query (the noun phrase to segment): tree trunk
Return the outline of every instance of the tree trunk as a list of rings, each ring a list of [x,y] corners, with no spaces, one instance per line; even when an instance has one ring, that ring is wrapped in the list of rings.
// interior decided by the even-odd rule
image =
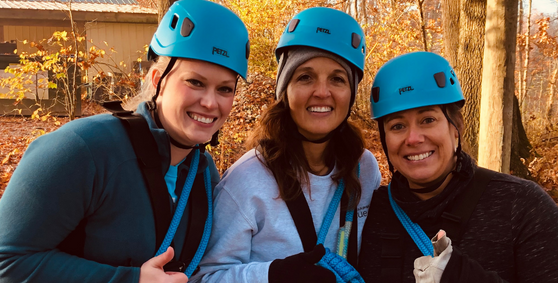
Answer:
[[[481,101],[478,162],[480,166],[493,170],[509,174],[510,168],[513,116],[514,76],[515,70],[515,57],[517,30],[517,0],[488,0],[486,9],[485,48],[483,58],[482,94]]]
[[[520,93],[519,104],[522,114],[525,114],[525,108],[526,106],[525,101],[527,93],[527,78],[529,61],[530,49],[531,24],[532,0],[528,0],[527,21],[526,39],[525,46],[525,55],[523,65],[522,86],[522,93]]]
[[[517,80],[518,84],[517,95],[519,97],[521,96],[523,87],[522,84],[523,79],[522,78],[522,73],[523,75],[522,68],[522,53],[523,49],[520,44],[520,46],[517,46],[517,55],[516,62],[518,62],[516,67],[518,71],[518,76]],[[523,32],[523,23],[524,13],[523,4],[523,0],[519,0],[519,6],[518,27],[518,34],[522,34]]]
[[[555,69],[549,82],[549,86],[550,90],[548,96],[546,111],[547,124],[551,124],[553,116],[552,115],[553,105],[555,100],[554,98],[555,94],[556,76],[557,78],[558,69]]]
[[[460,0],[441,0],[442,15],[443,35],[444,53],[445,57],[454,68],[457,66],[457,58],[459,46],[459,38],[460,32],[459,28],[460,8]]]
[[[426,25],[424,17],[424,0],[417,0],[417,2],[419,10],[420,20],[422,35],[424,50],[425,51],[429,51],[427,42],[427,38]]]
[[[460,81],[466,101],[463,111],[464,118],[466,122],[466,126],[463,135],[464,146],[470,155],[476,159],[478,154],[478,140],[480,113],[480,101],[482,77],[482,67],[486,14],[486,0],[462,0],[460,8],[459,27],[459,46],[458,50],[457,63],[454,67],[456,74]]]
[[[513,99],[513,120],[512,151],[510,165],[510,173],[516,176],[524,178],[529,178],[530,174],[528,169],[525,163],[525,161],[529,159],[532,147],[528,138],[526,134],[525,129],[522,122],[522,117],[521,112],[519,106],[518,99],[514,94]]]
[[[177,1],[175,0],[159,0],[158,5],[158,22],[160,22],[163,17],[173,3]]]

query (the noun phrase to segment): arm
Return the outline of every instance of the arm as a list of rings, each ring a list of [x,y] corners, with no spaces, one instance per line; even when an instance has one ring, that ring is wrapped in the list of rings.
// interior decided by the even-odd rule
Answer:
[[[0,277],[3,282],[138,282],[140,269],[132,267],[116,267],[91,261],[61,252],[56,248],[78,224],[87,215],[92,213],[101,200],[94,195],[93,185],[96,181],[96,169],[91,155],[84,141],[71,131],[58,131],[39,138],[30,145],[13,176],[0,203]]]

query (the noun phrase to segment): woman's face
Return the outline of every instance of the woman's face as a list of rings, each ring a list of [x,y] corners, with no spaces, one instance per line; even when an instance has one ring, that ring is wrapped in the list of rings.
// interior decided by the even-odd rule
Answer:
[[[237,76],[233,71],[218,65],[199,60],[179,59],[161,84],[161,88],[157,103],[159,117],[163,126],[172,138],[186,145],[194,145],[209,141],[214,133],[222,126],[229,114],[232,107]],[[161,76],[159,72],[152,72],[155,88]]]
[[[351,95],[351,91],[347,73],[345,69],[339,64],[331,59],[323,57],[317,57],[307,61],[299,66],[295,71],[287,87],[287,94],[291,116],[297,126],[300,133],[308,139],[313,140],[322,138],[339,126],[344,120],[348,114]]]
[[[458,143],[458,132],[448,121],[439,106],[427,106],[403,111],[387,115],[384,121],[385,138],[390,162],[408,181],[411,188],[421,188],[431,185],[445,177],[454,167],[456,160],[454,153]]]

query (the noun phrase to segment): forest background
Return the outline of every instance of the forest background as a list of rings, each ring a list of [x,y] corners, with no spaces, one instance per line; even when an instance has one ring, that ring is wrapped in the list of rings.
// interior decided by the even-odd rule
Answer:
[[[231,114],[220,134],[220,145],[210,149],[221,174],[246,151],[244,143],[262,113],[274,100],[276,63],[274,49],[284,28],[293,15],[307,7],[326,6],[347,12],[360,22],[366,34],[365,75],[360,85],[350,120],[362,128],[367,147],[378,159],[385,184],[389,183],[390,175],[385,156],[382,150],[375,122],[370,117],[369,93],[375,73],[388,60],[400,54],[424,50],[435,52],[447,58],[454,67],[467,99],[465,108],[466,130],[462,136],[468,152],[483,165],[482,157],[489,156],[483,147],[483,132],[501,138],[508,134],[507,145],[503,145],[502,160],[496,169],[538,182],[558,203],[558,97],[556,93],[558,66],[558,0],[304,0],[221,0],[216,1],[232,9],[243,19],[250,33],[251,47],[248,80],[240,83]],[[61,66],[55,75],[46,82],[55,88],[59,81],[70,78],[73,70],[95,69],[96,64],[107,64],[101,58],[110,57],[110,42],[104,42],[107,51],[99,48],[78,54],[78,44],[83,41],[79,30],[72,30],[69,34],[55,33],[52,38],[37,43],[29,42],[38,52],[31,54],[20,54],[24,68],[11,71],[22,76],[41,64],[27,59],[41,55],[58,61],[49,64]],[[48,109],[37,109],[31,117],[0,116],[0,197],[28,144],[37,137],[57,128],[74,117],[55,117],[50,115]],[[492,32],[491,20],[498,12],[500,8],[507,20],[502,52],[506,52],[500,64],[508,69],[507,75],[493,71],[488,64],[494,53],[490,53]],[[500,101],[506,113],[500,122],[481,113],[481,100],[487,97],[498,97],[485,91],[488,85],[502,85],[501,96],[514,104]],[[111,99],[130,99],[138,90],[142,79],[132,79],[133,75],[129,74],[113,84],[119,85],[127,94],[113,93]],[[82,92],[78,84],[71,87],[82,97],[82,112],[84,116],[102,113],[102,108],[86,92]],[[172,1],[140,0],[141,5],[159,9],[159,15],[164,14]],[[45,51],[43,44],[58,44],[57,57]],[[507,127],[505,134],[497,130],[499,123]],[[72,56],[60,56],[70,52],[81,59],[72,61]],[[100,83],[106,74],[100,73],[97,78]],[[0,83],[19,85],[13,80]],[[485,107],[485,111],[495,112],[499,109],[489,109]],[[17,97],[19,92],[15,91],[11,94]],[[117,69],[119,62],[112,62]]]

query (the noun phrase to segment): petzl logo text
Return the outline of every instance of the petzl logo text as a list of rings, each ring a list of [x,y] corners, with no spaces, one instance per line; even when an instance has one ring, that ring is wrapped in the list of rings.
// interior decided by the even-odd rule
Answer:
[[[221,49],[216,47],[213,47],[212,54],[218,54],[224,56],[228,58],[229,57],[226,50]]]
[[[399,90],[399,94],[401,94],[403,92],[415,90],[411,87],[413,86],[406,86],[408,87],[400,88]]]
[[[323,33],[330,34],[330,33],[329,29],[326,29],[318,27],[316,31],[316,33],[320,33],[319,32]]]

